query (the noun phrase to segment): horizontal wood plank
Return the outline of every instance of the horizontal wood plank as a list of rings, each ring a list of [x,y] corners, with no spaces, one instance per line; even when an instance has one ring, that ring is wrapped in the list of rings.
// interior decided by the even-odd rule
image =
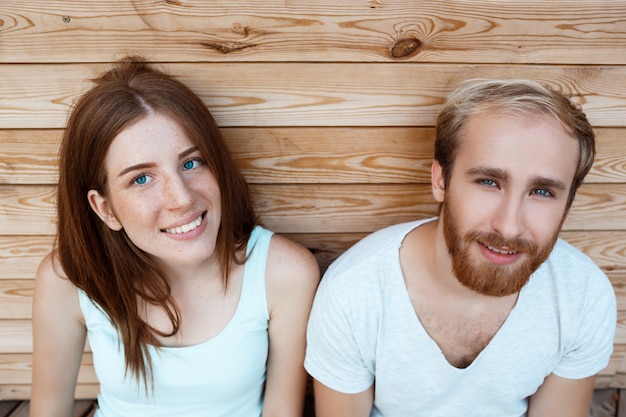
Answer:
[[[0,404],[0,417],[5,417],[9,416],[9,413],[15,408],[16,408],[19,403],[18,401],[2,401]]]
[[[37,235],[30,236],[18,235],[4,236],[0,235],[0,266],[0,279],[16,279],[25,278],[29,279],[34,277],[36,272],[37,267],[41,260],[53,248],[54,237],[50,235],[41,236]]]
[[[324,271],[344,251],[369,233],[394,223],[432,216],[438,211],[429,187],[434,120],[446,96],[462,80],[475,77],[534,78],[568,94],[586,111],[598,134],[598,158],[579,193],[561,236],[590,256],[610,278],[617,298],[618,327],[612,359],[596,380],[596,388],[626,387],[626,217],[622,216],[626,202],[626,0],[528,0],[452,2],[446,0],[342,1],[225,0],[203,1],[94,0],[90,2],[29,0],[3,3],[0,12],[0,300],[0,400],[31,398],[32,347],[31,313],[35,268],[53,246],[55,229],[55,191],[59,140],[73,101],[91,85],[88,80],[126,53],[141,53],[193,87],[213,113],[236,160],[253,191],[255,204],[265,226],[308,247]],[[76,386],[76,398],[95,398],[99,389],[88,344]],[[91,403],[78,403],[77,414],[87,413]],[[19,405],[21,415],[28,415],[28,402]]]
[[[222,133],[227,144],[248,182],[254,184],[309,183],[430,183],[430,167],[433,155],[434,129],[405,127],[341,128],[326,127],[314,128],[288,128],[223,128]],[[56,184],[58,177],[58,152],[62,133],[60,129],[42,130],[9,130],[0,130],[0,184]],[[596,128],[597,156],[592,170],[586,179],[587,183],[613,183],[626,182],[626,159],[623,154],[626,143],[626,128]]]
[[[29,352],[20,354],[0,354],[0,400],[9,399],[30,399],[30,384],[32,376],[32,356]],[[626,345],[617,344],[606,368],[600,371],[596,383],[596,388],[603,388],[623,386],[623,382],[626,378],[626,373],[623,367]],[[99,387],[90,352],[83,355],[82,365],[79,371],[76,393],[76,398],[93,398],[97,396]]]
[[[560,236],[567,241],[585,253],[599,266],[607,273],[626,273],[626,232],[620,231],[563,231]]]
[[[32,362],[32,353],[13,353],[11,354],[0,354],[0,385],[13,384],[27,384],[31,382]],[[83,354],[80,371],[78,375],[78,384],[97,384],[98,382],[93,366],[92,354],[88,352]]]
[[[0,186],[0,234],[17,235],[32,235],[53,234],[55,230],[55,199],[56,191],[54,187],[48,186]],[[5,233],[1,233],[3,228]]]
[[[467,2],[398,0],[393,2],[346,0],[339,2],[331,0],[288,2],[274,0],[206,2],[202,0],[187,0],[183,2],[152,2],[132,0],[92,0],[88,2],[31,0],[5,3],[1,13],[3,47],[0,62],[104,62],[123,51],[140,52],[158,61],[324,61],[345,62],[364,61],[393,62],[412,61],[416,62],[578,63],[624,64],[626,60],[626,35],[622,24],[626,19],[626,2],[622,0],[576,0],[542,1],[511,0],[504,2],[482,0]]]
[[[437,213],[438,206],[431,194],[430,186],[422,184],[283,184],[279,185],[255,185],[251,187],[256,208],[264,224],[269,228],[280,233],[367,233],[395,223],[433,216]],[[0,235],[42,235],[55,233],[55,188],[51,186],[20,186],[6,185],[0,187]],[[626,221],[621,208],[626,204],[626,184],[582,184],[570,213],[564,225],[564,230],[626,230]]]
[[[5,319],[0,321],[0,339],[3,343],[0,343],[0,354],[15,353],[31,353],[33,349],[32,340],[32,325],[30,319],[25,319],[15,320]],[[0,362],[1,362],[4,355],[0,355]]]
[[[2,325],[2,319],[30,319],[32,315],[32,299],[34,291],[34,279],[18,279],[16,280],[0,280],[0,328]]]
[[[29,351],[28,353],[4,353],[0,354],[0,400],[11,399],[30,399],[30,385],[32,377],[32,355]],[[91,353],[87,352],[83,355],[81,362],[81,367],[78,374],[78,381],[75,394],[76,398],[97,398],[99,387],[98,380],[94,371]]]
[[[35,275],[36,269],[43,256],[51,250],[53,243],[54,236],[26,236],[0,235],[0,262],[3,266],[0,270],[0,280],[7,279],[32,279]],[[561,233],[561,237],[568,241],[591,257],[600,267],[608,273],[621,273],[626,271],[626,233],[617,233],[613,231],[599,231],[565,231]],[[359,240],[365,237],[367,233],[282,233],[287,237],[307,247],[316,257],[320,266],[324,269],[342,253]]]
[[[223,137],[248,183],[406,183],[429,182],[433,150],[434,130],[423,128],[309,128],[222,128]],[[25,130],[0,130],[0,184],[56,184],[58,177],[58,152],[63,130]],[[626,182],[626,168],[622,174]],[[615,139],[609,138],[611,144]]]
[[[0,184],[29,184],[33,185],[46,184],[56,184],[58,180],[58,154],[63,130],[29,130],[0,130]]]
[[[31,397],[31,387],[30,382],[27,384],[0,384],[0,400],[29,400]],[[84,384],[78,383],[75,390],[75,399],[95,399],[99,392],[99,384]]]
[[[626,357],[626,345],[618,344],[615,346],[608,365],[601,371],[600,371],[596,380],[596,389],[607,388],[615,386],[614,381],[616,375],[620,374],[626,370],[623,367],[624,361]]]
[[[32,321],[29,317],[28,319],[4,319],[0,320],[0,339],[3,343],[0,343],[0,354],[25,353],[31,353],[33,349],[32,336]],[[92,351],[87,340],[85,346],[84,352],[88,352]]]
[[[626,205],[626,184],[583,184],[579,189],[571,209],[562,230],[610,230],[621,231],[626,230],[626,218],[623,214],[623,209]]]
[[[0,235],[0,263],[4,266],[0,270],[0,280],[31,279],[35,276],[36,269],[43,256],[51,250],[53,243],[53,236],[24,236]],[[626,233],[617,233],[613,231],[594,231],[563,231],[560,236],[588,255],[606,272],[615,274],[626,273]],[[283,235],[307,247],[315,256],[323,270],[342,253],[359,240],[365,237],[367,233],[283,233]]]
[[[0,338],[3,342],[0,346],[0,353],[28,352],[32,350],[31,329],[31,314],[34,279],[21,279],[15,280],[5,279],[0,281]],[[626,265],[622,264],[617,272],[604,269],[611,281],[616,295],[618,310],[622,316],[618,320],[620,330],[616,339],[616,343],[626,344]]]
[[[30,320],[32,309],[32,299],[34,284],[34,279],[0,279],[0,328],[2,325],[2,320]],[[617,306],[620,311],[626,311],[626,264],[622,264],[618,272],[604,270],[611,281],[616,294]],[[327,268],[328,264],[320,262],[323,272]]]
[[[626,344],[626,311],[618,311],[617,318],[617,329],[615,337],[615,344]]]
[[[593,125],[599,127],[626,127],[626,66],[548,66],[420,64],[401,63],[392,65],[373,63],[346,65],[331,63],[279,63],[221,64],[181,63],[164,65],[167,70],[192,87],[212,111],[219,125],[223,127],[348,126],[432,126],[446,96],[462,80],[479,77],[534,78],[570,95],[576,103],[581,104]],[[85,80],[106,69],[108,65],[74,64],[16,64],[0,66],[0,129],[15,128],[63,128],[74,99],[91,85]]]

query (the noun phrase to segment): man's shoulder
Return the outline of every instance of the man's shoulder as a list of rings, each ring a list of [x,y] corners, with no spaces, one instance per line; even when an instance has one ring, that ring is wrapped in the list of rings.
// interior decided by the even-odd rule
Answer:
[[[418,220],[409,222],[401,223],[385,227],[370,234],[354,244],[335,260],[330,266],[326,274],[330,276],[340,275],[345,273],[357,270],[369,270],[381,268],[387,263],[399,261],[399,249],[406,235],[412,230],[428,220]]]
[[[604,274],[598,265],[586,254],[582,251],[563,239],[558,238],[551,253],[546,262],[559,270],[570,270],[572,269],[584,271],[592,273]]]
[[[586,254],[571,244],[562,239],[558,239],[549,257],[544,263],[536,272],[544,283],[551,282],[558,288],[570,292],[580,292],[584,293],[591,291],[602,293],[612,293],[613,290],[610,281],[602,269]]]

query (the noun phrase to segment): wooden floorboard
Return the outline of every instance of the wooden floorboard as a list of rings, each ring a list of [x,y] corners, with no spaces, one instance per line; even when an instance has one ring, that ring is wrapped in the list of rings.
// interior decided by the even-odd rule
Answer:
[[[600,389],[594,391],[592,404],[589,416],[592,417],[617,417],[618,408],[619,390],[615,389]]]
[[[0,401],[0,417],[6,417],[10,416],[13,410],[19,405],[20,401]]]
[[[615,389],[595,390],[592,406],[588,417],[626,417],[625,407],[620,408],[619,405],[626,400],[626,392]],[[0,417],[29,417],[29,401],[0,401]],[[95,400],[76,400],[74,406],[72,417],[93,417],[95,413],[97,405]],[[314,417],[314,410],[312,398],[307,395],[307,403],[305,409],[304,417]]]

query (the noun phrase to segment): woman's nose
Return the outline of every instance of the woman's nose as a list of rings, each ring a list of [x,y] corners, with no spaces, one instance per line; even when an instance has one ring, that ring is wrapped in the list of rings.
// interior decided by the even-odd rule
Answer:
[[[166,179],[164,187],[165,206],[171,209],[176,209],[182,207],[186,207],[190,205],[192,201],[192,193],[190,188],[185,179],[178,175],[174,176],[171,176]]]

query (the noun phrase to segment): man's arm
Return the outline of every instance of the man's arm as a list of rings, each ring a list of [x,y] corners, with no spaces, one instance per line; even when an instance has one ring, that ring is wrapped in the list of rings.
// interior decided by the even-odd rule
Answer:
[[[369,417],[371,412],[373,401],[373,385],[368,389],[360,393],[354,394],[347,394],[336,391],[328,387],[314,379],[314,385],[315,407],[317,417]]]
[[[551,373],[533,396],[529,399],[528,417],[548,417],[557,416],[572,417],[588,417],[595,383],[596,375],[581,379],[566,379]]]

